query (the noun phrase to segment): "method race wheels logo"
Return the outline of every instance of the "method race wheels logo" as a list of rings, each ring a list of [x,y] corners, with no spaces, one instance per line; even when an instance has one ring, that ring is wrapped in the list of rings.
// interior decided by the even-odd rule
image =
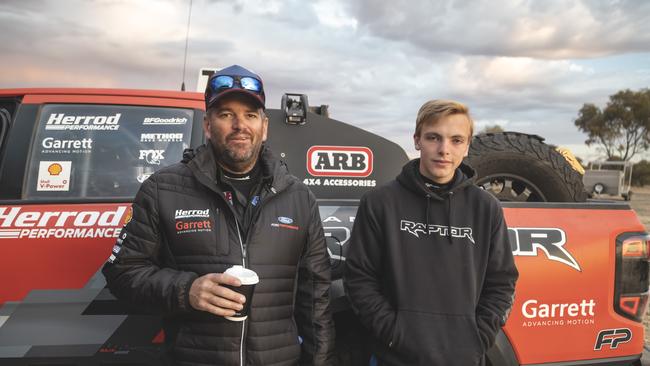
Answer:
[[[307,153],[307,171],[313,176],[355,177],[367,177],[373,172],[373,153],[369,148],[365,147],[339,146],[312,146]]]
[[[617,329],[609,329],[603,330],[598,333],[597,338],[595,345],[594,350],[601,350],[605,345],[609,345],[610,349],[616,349],[619,344],[629,342],[632,338],[632,334],[630,329],[624,328]]]

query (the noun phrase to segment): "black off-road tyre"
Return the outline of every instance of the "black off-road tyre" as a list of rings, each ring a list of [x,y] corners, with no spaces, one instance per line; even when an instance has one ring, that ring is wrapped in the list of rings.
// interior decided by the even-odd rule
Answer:
[[[493,194],[502,201],[553,202],[584,202],[587,198],[581,174],[574,170],[564,157],[552,147],[544,143],[543,137],[513,132],[505,132],[476,135],[471,142],[468,156],[464,161],[477,171],[477,184]]]

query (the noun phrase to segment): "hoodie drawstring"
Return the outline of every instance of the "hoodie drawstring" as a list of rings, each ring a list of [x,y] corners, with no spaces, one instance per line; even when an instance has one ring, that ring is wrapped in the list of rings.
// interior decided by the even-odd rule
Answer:
[[[449,193],[448,191],[448,199],[446,200],[447,204],[447,218],[448,216],[447,235],[449,243],[450,244],[452,244],[452,228],[451,224],[452,212],[452,206],[451,202],[453,195],[454,191],[450,191]]]
[[[426,226],[425,226],[427,233],[429,229],[429,208],[431,196],[430,194],[426,194],[426,198],[427,200],[425,210],[425,216]]]

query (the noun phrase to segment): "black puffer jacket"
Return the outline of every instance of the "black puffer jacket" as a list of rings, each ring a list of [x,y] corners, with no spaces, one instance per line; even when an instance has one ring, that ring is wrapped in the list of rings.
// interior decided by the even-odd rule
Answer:
[[[118,297],[136,305],[163,315],[164,321],[166,357],[176,364],[189,365],[328,365],[333,345],[333,326],[329,305],[330,266],[317,204],[312,193],[301,183],[265,148],[260,156],[264,180],[256,216],[248,232],[248,237],[240,239],[238,225],[231,207],[215,181],[217,171],[212,149],[203,145],[189,162],[176,164],[160,170],[144,182],[133,203],[133,218],[123,229],[110,259],[103,269],[110,291]],[[230,266],[243,264],[258,273],[260,280],[256,288],[248,321],[235,322],[190,307],[188,293],[193,281],[201,275],[224,272]]]

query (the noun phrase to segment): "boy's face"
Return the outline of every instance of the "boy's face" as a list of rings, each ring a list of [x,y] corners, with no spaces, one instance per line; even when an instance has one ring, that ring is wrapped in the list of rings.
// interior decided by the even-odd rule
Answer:
[[[422,128],[419,136],[414,136],[415,148],[420,151],[420,173],[434,182],[440,184],[444,184],[449,182],[453,179],[455,171],[461,163],[463,159],[468,153],[471,138],[470,133],[470,122],[467,116],[463,114],[454,114],[440,118],[437,122],[425,122]]]

